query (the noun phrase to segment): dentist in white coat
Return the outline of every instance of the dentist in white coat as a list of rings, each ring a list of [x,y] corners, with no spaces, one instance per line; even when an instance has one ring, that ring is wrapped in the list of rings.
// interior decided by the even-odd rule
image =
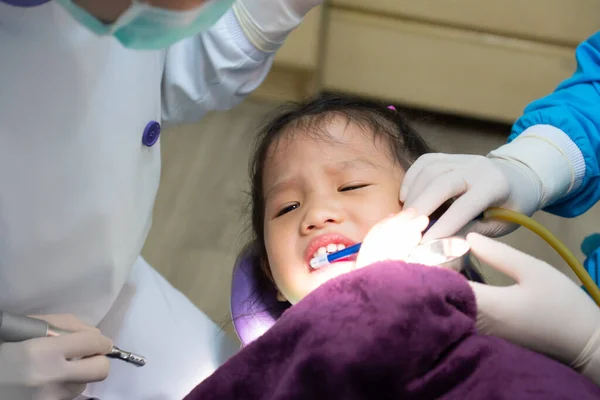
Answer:
[[[269,70],[275,52],[308,11],[323,0],[202,0],[0,0],[0,311],[40,316],[60,327],[79,331],[68,336],[0,344],[0,399],[73,399],[81,395],[108,400],[179,400],[236,350],[217,326],[166,281],[139,256],[151,223],[151,216],[160,176],[160,134],[165,125],[199,120],[207,111],[232,108],[260,84]],[[148,357],[148,364],[141,368],[103,357],[112,344]]]

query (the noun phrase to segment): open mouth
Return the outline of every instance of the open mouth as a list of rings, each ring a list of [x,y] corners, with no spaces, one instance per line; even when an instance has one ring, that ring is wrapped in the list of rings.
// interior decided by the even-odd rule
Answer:
[[[328,254],[332,254],[342,250],[346,248],[346,244],[338,244],[332,243],[325,246],[320,246],[318,250],[313,253],[312,258],[314,258],[318,256]]]
[[[316,257],[322,257],[345,249],[355,244],[355,242],[340,234],[325,234],[317,237],[312,240],[306,250],[305,257],[307,263],[310,267],[310,261]],[[356,259],[356,254],[340,259],[333,262],[338,262],[351,261]]]

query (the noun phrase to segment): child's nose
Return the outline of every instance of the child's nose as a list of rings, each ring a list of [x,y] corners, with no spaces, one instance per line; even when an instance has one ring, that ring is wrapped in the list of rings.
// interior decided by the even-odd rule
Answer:
[[[332,224],[340,224],[343,220],[343,215],[340,209],[332,205],[333,206],[318,206],[312,207],[307,211],[301,228],[304,233],[309,233],[315,230],[323,229]]]

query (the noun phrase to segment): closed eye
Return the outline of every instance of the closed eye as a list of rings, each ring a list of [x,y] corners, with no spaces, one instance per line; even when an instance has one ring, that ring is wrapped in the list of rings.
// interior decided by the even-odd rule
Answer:
[[[299,207],[299,204],[297,203],[286,206],[282,209],[276,214],[275,218],[282,216],[294,210]]]
[[[345,186],[339,189],[340,192],[350,191],[360,189],[371,185],[367,184],[353,184],[355,185],[351,185]]]

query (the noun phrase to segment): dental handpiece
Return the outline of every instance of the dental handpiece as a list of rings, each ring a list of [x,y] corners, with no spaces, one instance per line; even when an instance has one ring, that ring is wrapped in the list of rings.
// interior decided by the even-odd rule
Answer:
[[[0,342],[19,342],[36,338],[53,337],[73,333],[54,326],[43,320],[20,315],[17,315],[6,312],[0,311]],[[105,355],[106,357],[121,360],[139,367],[145,366],[146,362],[145,358],[136,354],[122,350],[115,346],[113,346],[109,353]]]

